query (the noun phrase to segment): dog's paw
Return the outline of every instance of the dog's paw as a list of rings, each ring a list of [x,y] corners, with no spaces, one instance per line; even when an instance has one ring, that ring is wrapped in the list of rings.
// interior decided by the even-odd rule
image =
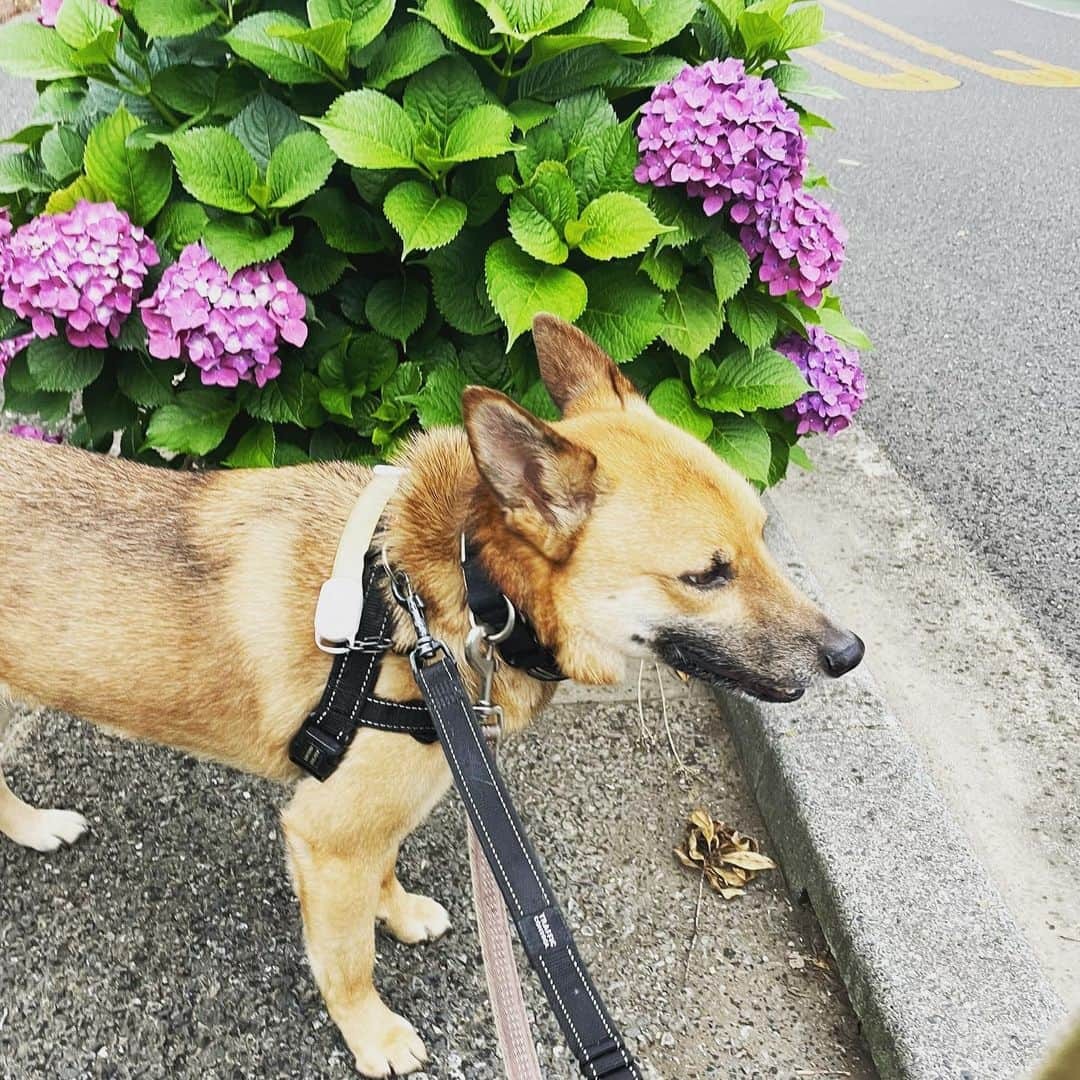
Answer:
[[[78,812],[54,809],[35,809],[28,813],[20,814],[8,834],[12,840],[21,845],[45,853],[54,851],[64,844],[73,844],[89,829],[89,822]]]
[[[363,1019],[348,1025],[346,1037],[354,1056],[357,1070],[365,1077],[382,1079],[393,1076],[403,1076],[421,1069],[427,1061],[427,1053],[424,1044],[411,1024],[402,1017],[394,1013],[377,1000],[364,1011]]]
[[[436,940],[445,934],[451,926],[450,914],[440,903],[422,895],[405,893],[395,901],[393,908],[382,916],[386,929],[398,940],[407,944]]]

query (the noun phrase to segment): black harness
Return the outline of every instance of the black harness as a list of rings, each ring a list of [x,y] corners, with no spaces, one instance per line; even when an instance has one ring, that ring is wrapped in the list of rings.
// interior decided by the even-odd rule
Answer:
[[[554,893],[497,768],[449,650],[428,632],[422,603],[404,574],[389,570],[370,554],[365,565],[363,612],[354,647],[336,656],[323,697],[290,744],[290,760],[321,781],[333,774],[360,726],[406,734],[426,744],[439,739],[468,814],[502,894],[520,939],[583,1075],[591,1080],[641,1080],[640,1073],[589,976]],[[550,650],[540,642],[527,620],[489,578],[477,551],[462,541],[462,564],[468,607],[477,624],[489,629],[504,662],[548,682],[565,678]],[[410,614],[418,640],[408,656],[422,700],[395,703],[374,696],[382,656],[392,648],[389,594]]]

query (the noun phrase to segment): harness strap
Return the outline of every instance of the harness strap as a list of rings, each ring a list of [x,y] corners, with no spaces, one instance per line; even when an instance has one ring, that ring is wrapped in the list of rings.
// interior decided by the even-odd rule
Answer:
[[[476,722],[469,700],[454,662],[443,652],[440,659],[426,664],[413,655],[414,674],[426,702],[469,818],[503,895],[521,941],[584,1076],[594,1080],[641,1080],[640,1073],[589,977],[553,891]]]

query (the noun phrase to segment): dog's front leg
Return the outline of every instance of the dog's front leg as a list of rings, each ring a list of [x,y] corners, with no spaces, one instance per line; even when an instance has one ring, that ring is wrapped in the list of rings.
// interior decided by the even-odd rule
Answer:
[[[406,893],[396,881],[394,867],[399,841],[421,822],[449,785],[449,775],[440,748],[421,746],[406,737],[369,732],[358,739],[337,772],[326,784],[303,780],[282,816],[290,867],[302,909],[306,943],[312,968],[328,1009],[354,1055],[358,1071],[369,1077],[401,1076],[421,1068],[428,1055],[414,1027],[383,1004],[373,984],[375,921],[382,917],[393,932],[410,941],[437,935],[449,925],[445,910],[435,902]]]

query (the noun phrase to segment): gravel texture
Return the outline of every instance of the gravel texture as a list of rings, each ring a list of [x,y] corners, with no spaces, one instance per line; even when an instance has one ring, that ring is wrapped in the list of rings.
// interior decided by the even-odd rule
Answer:
[[[284,871],[276,813],[284,793],[269,784],[161,749],[115,741],[74,720],[51,716],[38,731],[24,729],[7,771],[15,790],[41,803],[83,809],[93,829],[76,847],[43,857],[0,839],[0,1075],[6,1080],[140,1079],[352,1076],[350,1056],[323,1007],[303,954],[298,910]],[[504,754],[507,773],[599,985],[652,1078],[793,1077],[805,1075],[875,1076],[811,912],[792,908],[780,873],[762,874],[742,900],[727,902],[705,890],[689,974],[685,974],[699,885],[670,855],[687,813],[700,803],[771,848],[714,703],[701,700],[671,703],[672,735],[690,771],[676,775],[655,704],[644,706],[649,742],[643,742],[637,704],[558,704]],[[418,1025],[433,1058],[428,1077],[450,1080],[499,1077],[473,925],[461,809],[452,796],[408,844],[401,863],[405,885],[425,889],[449,905],[456,929],[438,944],[411,948],[380,937],[377,981],[388,1003]],[[577,1074],[532,979],[527,980],[545,1076],[560,1080]]]

